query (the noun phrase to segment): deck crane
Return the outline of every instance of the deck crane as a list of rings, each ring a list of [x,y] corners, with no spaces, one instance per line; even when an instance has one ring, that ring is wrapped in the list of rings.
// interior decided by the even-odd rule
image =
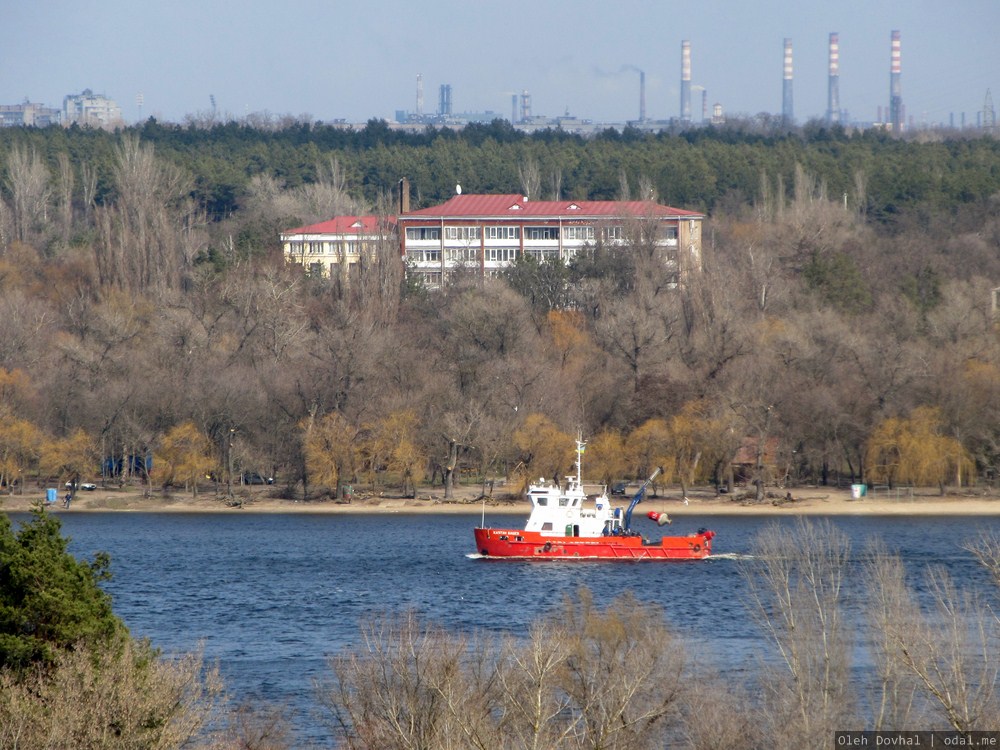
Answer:
[[[636,506],[644,499],[647,489],[661,472],[661,468],[657,467],[653,473],[641,486],[632,499],[624,515],[624,533],[627,534],[631,533],[631,524],[632,514]]]

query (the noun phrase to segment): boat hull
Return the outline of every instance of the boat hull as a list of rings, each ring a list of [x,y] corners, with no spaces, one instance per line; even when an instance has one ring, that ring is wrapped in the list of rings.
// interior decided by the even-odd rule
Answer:
[[[712,532],[701,533],[684,536],[664,537],[657,542],[647,542],[639,536],[616,536],[582,537],[544,535],[537,532],[509,529],[474,528],[477,552],[484,557],[506,559],[559,560],[657,560],[672,561],[699,560],[709,557],[711,553]]]

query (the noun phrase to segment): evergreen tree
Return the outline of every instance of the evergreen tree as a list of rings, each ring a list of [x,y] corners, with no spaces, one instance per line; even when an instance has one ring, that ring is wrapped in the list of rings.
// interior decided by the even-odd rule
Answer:
[[[73,648],[76,644],[106,642],[127,632],[125,626],[112,612],[110,596],[100,588],[99,582],[109,578],[109,556],[100,552],[91,563],[76,560],[67,550],[68,540],[62,536],[60,521],[39,506],[32,512],[32,518],[15,529],[9,518],[0,513],[0,668],[23,669],[33,664],[53,662],[59,651]]]

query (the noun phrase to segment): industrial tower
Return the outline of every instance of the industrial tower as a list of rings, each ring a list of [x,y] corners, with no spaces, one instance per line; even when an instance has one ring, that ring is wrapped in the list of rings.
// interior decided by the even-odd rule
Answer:
[[[690,41],[684,40],[682,43],[682,63],[680,115],[682,123],[691,123],[691,50]]]
[[[836,31],[829,34],[829,61],[828,94],[827,123],[831,124],[840,122],[839,83],[839,35]]]
[[[891,32],[891,62],[889,116],[889,125],[893,133],[901,133],[904,119],[901,89],[901,44],[900,33],[897,29]]]
[[[793,97],[793,63],[792,40],[789,38],[784,38],[783,77],[782,124],[787,127],[794,124]]]

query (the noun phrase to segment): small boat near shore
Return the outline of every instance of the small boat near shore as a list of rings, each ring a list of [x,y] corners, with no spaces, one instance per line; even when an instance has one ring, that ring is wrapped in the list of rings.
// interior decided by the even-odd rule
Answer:
[[[627,508],[613,507],[605,487],[597,495],[587,495],[582,480],[582,456],[585,444],[577,440],[576,476],[567,476],[563,486],[543,480],[530,485],[527,493],[532,509],[524,529],[492,528],[483,526],[473,529],[477,552],[484,558],[550,560],[663,560],[668,561],[699,560],[710,556],[714,532],[705,528],[683,536],[665,536],[653,541],[631,528],[632,512],[645,496],[647,489],[658,474],[659,468],[636,492]],[[651,511],[646,516],[659,527],[672,523],[667,514]]]

